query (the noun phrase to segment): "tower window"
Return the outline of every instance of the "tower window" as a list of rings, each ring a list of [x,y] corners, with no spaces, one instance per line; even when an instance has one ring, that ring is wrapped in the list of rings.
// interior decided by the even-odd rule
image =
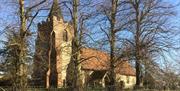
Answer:
[[[64,30],[63,33],[63,41],[66,41],[67,43],[68,39],[68,34],[67,30]]]

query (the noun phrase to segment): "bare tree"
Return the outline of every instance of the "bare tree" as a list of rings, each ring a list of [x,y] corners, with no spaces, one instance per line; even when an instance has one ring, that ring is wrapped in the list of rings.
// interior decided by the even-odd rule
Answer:
[[[64,2],[65,8],[69,10],[70,16],[72,19],[73,32],[72,47],[71,60],[68,66],[67,79],[67,85],[73,88],[73,91],[83,91],[84,84],[83,81],[83,75],[81,67],[82,67],[81,63],[84,61],[86,61],[86,59],[82,59],[81,56],[81,51],[83,47],[87,47],[85,45],[84,37],[88,35],[85,24],[86,20],[88,20],[92,15],[85,11],[83,11],[83,8],[90,6],[92,0],[88,0],[86,3],[82,0],[71,0],[68,2]],[[72,7],[72,9],[69,7],[68,6],[69,3]]]
[[[116,64],[123,56],[125,54],[122,54],[122,46],[119,46],[123,44],[122,39],[120,36],[121,36],[121,32],[125,30],[128,25],[132,22],[125,19],[130,17],[127,14],[128,9],[129,11],[129,7],[126,7],[126,3],[125,0],[108,0],[106,1],[102,1],[100,5],[97,5],[97,10],[98,12],[97,17],[101,16],[102,18],[96,20],[95,24],[99,25],[101,32],[105,34],[103,38],[98,40],[105,43],[106,49],[107,50],[109,51],[110,59],[110,67],[108,71],[110,80],[109,85],[109,91],[116,91],[115,87],[116,85],[116,76],[115,69],[117,65]]]
[[[157,57],[158,53],[161,53],[168,50],[169,48],[173,48],[173,42],[171,39],[172,35],[174,35],[171,26],[168,21],[169,19],[169,17],[174,16],[174,12],[172,10],[173,6],[164,2],[162,1],[164,0],[145,0],[147,1],[141,0],[128,0],[127,2],[129,5],[130,10],[129,13],[131,16],[132,17],[128,19],[133,22],[131,24],[131,25],[129,28],[130,34],[134,35],[132,36],[134,37],[130,40],[126,40],[133,46],[132,51],[135,59],[136,75],[136,86],[139,87],[142,85],[143,71],[142,72],[143,66],[147,63],[147,57],[150,57],[150,59]],[[153,62],[148,62],[151,63]]]
[[[26,88],[28,83],[27,82],[27,67],[28,61],[27,63],[28,55],[27,57],[29,50],[28,51],[28,46],[29,46],[27,42],[28,40],[28,36],[31,35],[30,30],[30,28],[32,24],[32,22],[39,12],[38,11],[35,15],[34,14],[32,19],[30,15],[30,14],[33,10],[33,9],[37,7],[46,1],[47,0],[40,1],[40,2],[33,5],[31,7],[25,8],[25,1],[23,0],[20,0],[16,1],[12,1],[13,4],[18,5],[19,9],[18,10],[20,11],[17,11],[19,15],[18,16],[18,21],[16,21],[17,26],[19,26],[18,28],[14,26],[9,27],[13,29],[10,34],[10,35],[14,35],[11,37],[7,37],[8,39],[8,43],[10,43],[11,44],[7,45],[8,50],[9,50],[13,51],[14,55],[13,53],[12,55],[10,51],[6,52],[7,54],[5,55],[10,55],[12,56],[7,56],[6,59],[12,58],[11,62],[16,64],[15,70],[11,70],[12,72],[16,74],[14,79],[16,80],[13,83],[15,87],[16,87],[18,91],[24,91]],[[19,30],[17,33],[17,29]],[[28,21],[29,20],[31,21]],[[14,58],[16,59],[13,59]]]

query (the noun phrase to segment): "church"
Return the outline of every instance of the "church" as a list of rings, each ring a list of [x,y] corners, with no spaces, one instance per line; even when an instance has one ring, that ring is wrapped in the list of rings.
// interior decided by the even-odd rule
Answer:
[[[61,9],[58,4],[58,0],[54,0],[49,14],[46,20],[38,24],[37,39],[36,38],[34,61],[33,75],[32,75],[34,83],[32,83],[36,86],[41,86],[49,88],[50,87],[61,87],[66,86],[66,75],[67,67],[70,62],[71,54],[71,44],[73,36],[73,31],[72,24],[64,21],[63,16],[61,12]],[[104,87],[107,85],[109,81],[108,76],[109,62],[110,64],[109,58],[110,60],[108,53],[95,49],[89,48],[82,48],[80,52],[81,54],[81,58],[87,58],[92,56],[96,56],[82,62],[81,64],[81,68],[83,75],[83,83],[89,86],[90,85],[100,85]],[[135,84],[136,81],[135,72],[134,68],[129,64],[127,60],[120,60],[120,61],[115,69],[116,77],[116,81],[122,85],[123,84],[125,88],[132,88]]]

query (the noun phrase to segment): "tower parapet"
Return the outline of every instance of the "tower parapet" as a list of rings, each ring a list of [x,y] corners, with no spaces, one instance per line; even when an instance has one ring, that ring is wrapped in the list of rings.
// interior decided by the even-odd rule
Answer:
[[[40,23],[38,23],[38,31],[53,31],[50,29],[52,25],[50,21],[43,21]]]

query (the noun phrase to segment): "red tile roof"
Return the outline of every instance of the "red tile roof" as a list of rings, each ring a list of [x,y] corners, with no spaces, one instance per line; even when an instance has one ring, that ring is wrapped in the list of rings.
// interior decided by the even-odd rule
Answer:
[[[107,70],[109,67],[109,60],[108,62],[109,58],[109,57],[107,53],[93,49],[87,49],[85,48],[81,50],[81,56],[82,60],[84,60],[82,63],[82,67],[83,69],[92,70]]]
[[[117,73],[120,73],[122,75],[126,75],[135,76],[136,74],[135,70],[134,70],[130,64],[129,64],[127,60],[124,60],[120,62],[115,69],[116,74]]]
[[[110,59],[108,54],[102,51],[101,51],[94,49],[83,48],[81,51],[82,67],[83,70],[93,70],[98,71],[103,70],[107,70],[111,67],[109,66],[110,62],[109,59]],[[134,70],[128,62],[129,61],[117,61],[120,63],[117,63],[117,65],[115,69],[115,72],[118,73],[122,75],[130,75],[135,76],[135,72]]]

